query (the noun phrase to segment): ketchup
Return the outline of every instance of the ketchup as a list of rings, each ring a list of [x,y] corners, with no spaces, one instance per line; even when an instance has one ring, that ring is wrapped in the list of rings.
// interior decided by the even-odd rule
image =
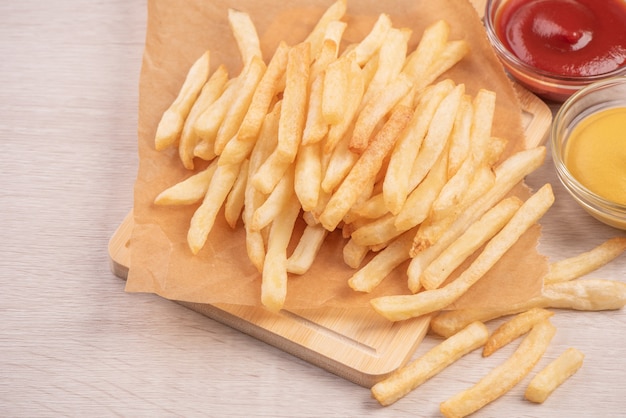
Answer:
[[[505,46],[522,61],[538,69],[564,76],[588,76],[606,73],[626,65],[626,0],[509,0],[503,4],[495,23],[497,34]]]

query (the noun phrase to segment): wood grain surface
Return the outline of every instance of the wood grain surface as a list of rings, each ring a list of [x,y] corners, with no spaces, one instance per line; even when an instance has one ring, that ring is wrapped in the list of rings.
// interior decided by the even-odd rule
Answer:
[[[440,402],[465,389],[510,355],[513,346],[484,359],[473,352],[394,405],[382,408],[366,389],[177,304],[152,295],[124,294],[122,281],[110,271],[107,242],[132,206],[132,190],[137,168],[136,139],[138,78],[145,34],[146,2],[114,0],[91,2],[71,0],[48,2],[24,0],[0,3],[0,128],[2,188],[0,192],[0,290],[0,415],[9,417],[88,416],[158,416],[309,417],[326,416],[437,417]],[[480,417],[626,417],[626,314],[623,310],[593,313],[558,312],[552,319],[558,331],[539,368],[573,345],[587,355],[579,372],[540,406],[522,400],[528,378],[501,399],[475,414]],[[582,252],[621,232],[600,224],[577,207],[560,186],[549,158],[544,166],[527,179],[532,188],[551,181],[558,200],[542,221],[543,235],[539,249],[554,260]],[[625,281],[626,260],[624,256],[592,274],[599,277]],[[414,355],[419,355],[438,342],[428,336]]]

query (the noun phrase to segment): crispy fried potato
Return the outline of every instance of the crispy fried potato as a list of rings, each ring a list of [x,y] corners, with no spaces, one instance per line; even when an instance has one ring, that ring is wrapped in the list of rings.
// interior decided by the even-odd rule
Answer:
[[[549,271],[547,275],[544,279],[544,283],[549,284],[575,279],[591,272],[606,264],[620,255],[626,250],[626,237],[616,237],[606,241],[598,246],[588,251],[573,257],[551,263],[549,267]]]
[[[386,406],[395,402],[428,380],[465,355],[483,345],[488,336],[488,331],[484,324],[476,322],[469,325],[463,330],[438,344],[422,356],[394,372],[388,377],[371,388],[372,395],[381,405]]]
[[[163,191],[156,197],[154,203],[158,205],[186,205],[193,204],[202,200],[207,192],[211,179],[217,167],[217,163],[214,161],[203,170],[174,185]]]
[[[431,330],[436,334],[445,337],[451,335],[473,321],[487,321],[508,315],[515,314],[537,307],[548,309],[565,309],[585,311],[613,310],[623,308],[626,304],[626,284],[618,281],[599,279],[582,279],[550,284],[546,284],[541,294],[524,302],[497,309],[486,310],[482,309],[465,309],[443,312],[434,317],[431,322]]]
[[[541,308],[533,308],[517,315],[501,325],[490,335],[483,348],[482,356],[487,357],[510,342],[527,333],[537,323],[553,316],[554,312]]]
[[[249,14],[245,12],[233,9],[228,9],[228,22],[238,47],[243,64],[246,66],[256,57],[262,60],[263,58],[262,52],[260,46],[260,41],[254,24]]]
[[[440,404],[440,411],[446,417],[463,417],[471,414],[505,394],[525,377],[542,357],[556,332],[556,328],[547,319],[536,324],[523,340],[518,348],[506,361],[495,368],[472,387],[461,392]]]
[[[155,136],[155,147],[158,152],[177,142],[178,141],[186,119],[194,103],[208,79],[210,71],[210,52],[206,50],[193,64],[190,68],[176,97],[169,107],[165,110],[158,124]]]
[[[543,403],[550,395],[555,390],[577,371],[583,365],[584,354],[575,348],[569,348],[549,364],[536,375],[532,379],[525,392],[525,398],[530,401],[537,403]]]
[[[307,272],[312,265],[328,233],[320,224],[306,226],[303,233],[300,238],[296,247],[287,261],[287,272],[295,274],[303,274]]]

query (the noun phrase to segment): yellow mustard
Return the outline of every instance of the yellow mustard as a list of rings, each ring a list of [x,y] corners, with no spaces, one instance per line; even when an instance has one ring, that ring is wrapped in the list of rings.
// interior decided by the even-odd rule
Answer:
[[[567,142],[564,161],[572,175],[585,187],[596,194],[610,201],[621,204],[626,206],[626,107],[618,107],[601,110],[587,117],[574,127]]]

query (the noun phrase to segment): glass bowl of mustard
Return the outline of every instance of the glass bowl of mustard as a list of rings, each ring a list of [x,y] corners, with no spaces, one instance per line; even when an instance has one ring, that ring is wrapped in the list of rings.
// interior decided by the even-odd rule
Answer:
[[[626,77],[617,77],[594,83],[583,88],[574,94],[561,106],[554,119],[551,130],[551,152],[558,178],[576,202],[590,214],[602,222],[618,229],[626,230]]]
[[[626,0],[487,0],[484,16],[484,23],[488,38],[505,69],[518,83],[545,100],[561,103],[584,86],[612,77],[626,75]]]

